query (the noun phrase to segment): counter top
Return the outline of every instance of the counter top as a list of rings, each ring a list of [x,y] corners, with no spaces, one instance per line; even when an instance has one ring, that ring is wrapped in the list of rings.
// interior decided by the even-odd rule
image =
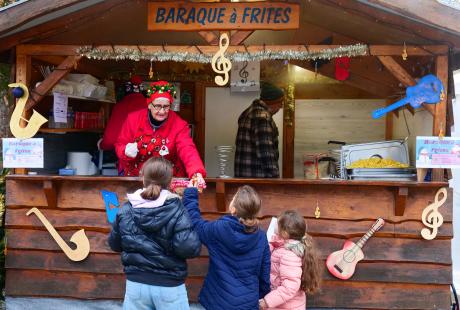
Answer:
[[[317,185],[332,185],[355,186],[374,186],[397,187],[441,187],[448,186],[448,182],[427,182],[405,181],[391,181],[379,180],[373,181],[351,180],[334,179],[328,180],[315,180],[283,178],[279,179],[234,178],[233,178],[206,178],[206,183],[234,183],[257,184],[268,184]],[[47,175],[8,175],[6,180],[18,180],[41,181],[91,181],[102,182],[113,181],[117,182],[121,181],[128,182],[140,182],[139,178],[135,177],[105,176],[69,176]]]

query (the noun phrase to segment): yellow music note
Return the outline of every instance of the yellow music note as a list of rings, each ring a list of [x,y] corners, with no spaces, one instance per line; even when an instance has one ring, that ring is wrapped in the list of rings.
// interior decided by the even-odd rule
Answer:
[[[229,78],[229,73],[232,67],[230,60],[226,58],[224,54],[228,47],[230,43],[229,37],[227,33],[222,33],[219,40],[219,49],[213,57],[211,63],[213,71],[219,74],[224,74],[224,78],[221,76],[215,76],[215,83],[220,86],[224,86],[228,82]]]
[[[422,223],[428,227],[421,230],[421,234],[423,238],[427,240],[431,240],[435,238],[437,234],[439,228],[443,223],[443,217],[437,209],[444,204],[447,199],[447,188],[440,188],[437,192],[435,196],[435,201],[427,206],[422,213]],[[443,194],[443,197],[440,201],[439,196],[439,195]],[[431,232],[429,228],[433,230]]]
[[[44,225],[48,231],[69,259],[73,261],[81,261],[85,259],[88,255],[90,250],[90,244],[88,239],[83,229],[80,230],[74,233],[69,241],[76,245],[75,249],[70,248],[68,245],[59,234],[52,225],[41,212],[41,211],[34,207],[28,211],[26,215],[28,216],[32,213],[34,213]]]
[[[19,87],[23,89],[24,93],[22,97],[18,99],[10,120],[10,128],[12,133],[14,137],[21,139],[27,139],[33,137],[44,123],[48,120],[36,111],[34,109],[32,115],[28,121],[22,117],[25,106],[29,96],[29,92],[27,86],[21,83],[13,83],[8,85],[10,87]],[[20,127],[20,121],[22,119],[28,123],[26,127]]]

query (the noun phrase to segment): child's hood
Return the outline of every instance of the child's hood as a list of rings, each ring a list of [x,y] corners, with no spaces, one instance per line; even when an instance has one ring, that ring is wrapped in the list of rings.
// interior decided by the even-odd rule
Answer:
[[[221,218],[223,224],[218,229],[216,238],[217,238],[232,252],[238,254],[247,252],[257,247],[257,245],[260,241],[261,235],[260,229],[253,233],[246,233],[244,230],[244,225],[242,225],[236,217],[227,215]],[[264,237],[266,235],[263,233]]]
[[[140,195],[144,189],[140,189],[135,192],[127,195],[132,208],[131,209],[134,220],[139,227],[145,231],[158,231],[171,220],[172,217],[179,211],[178,207],[181,203],[179,196],[166,190],[162,190],[159,197],[155,200],[149,200],[143,199]]]
[[[153,208],[157,207],[162,206],[167,198],[175,194],[173,194],[167,190],[161,190],[159,197],[155,200],[147,200],[141,197],[141,193],[146,189],[140,189],[131,194],[127,193],[127,197],[133,208]]]

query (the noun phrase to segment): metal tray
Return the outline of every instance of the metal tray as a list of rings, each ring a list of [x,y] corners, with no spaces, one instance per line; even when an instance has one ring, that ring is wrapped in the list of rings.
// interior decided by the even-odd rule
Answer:
[[[416,174],[409,174],[405,175],[366,175],[368,176],[360,175],[349,175],[349,177],[353,180],[370,180],[374,181],[376,180],[397,181],[412,181],[416,180]]]
[[[361,159],[368,159],[377,156],[390,159],[409,165],[409,157],[407,139],[403,140],[395,140],[367,143],[348,145],[341,146],[341,155],[342,177],[346,179],[348,175],[346,167],[351,165],[354,162]],[[363,170],[367,168],[359,168]],[[393,169],[392,167],[387,169]]]
[[[413,168],[356,168],[352,169],[347,169],[348,174],[351,175],[377,175],[375,174],[381,175],[394,174],[399,175],[412,174],[416,172],[417,171]]]

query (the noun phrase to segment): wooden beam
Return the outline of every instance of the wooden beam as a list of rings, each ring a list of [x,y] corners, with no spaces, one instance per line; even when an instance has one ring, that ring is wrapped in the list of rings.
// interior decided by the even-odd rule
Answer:
[[[433,135],[436,136],[442,132],[445,136],[446,130],[446,125],[447,119],[446,115],[447,109],[447,102],[448,72],[448,56],[438,56],[436,60],[436,75],[441,81],[444,86],[444,95],[439,103],[436,104],[435,109],[435,114],[433,120]],[[432,176],[432,181],[444,181],[444,169],[433,169]]]
[[[68,56],[39,86],[30,92],[29,98],[26,104],[26,110],[29,110],[39,102],[59,81],[73,69],[78,62],[82,56]]]
[[[212,31],[199,31],[198,34],[210,45],[217,45],[218,43],[219,37]]]
[[[405,85],[405,87],[416,85],[416,80],[391,56],[377,56],[382,63],[401,83]],[[434,116],[434,106],[427,104],[423,104],[423,107],[427,110]],[[414,108],[410,105],[404,106],[414,115],[415,113]]]
[[[396,62],[392,56],[377,56],[378,58],[382,63],[389,71],[391,73],[402,83],[407,87],[408,86],[412,86],[416,84],[416,82],[414,78],[401,66]]]
[[[92,64],[86,64],[82,62],[79,62],[78,67],[76,71],[78,72],[89,73],[100,79],[102,79],[106,77],[108,72],[106,71],[108,70],[101,69],[98,67]],[[50,64],[57,66],[61,64],[65,59],[67,57],[63,56],[35,56],[34,55],[33,60],[38,60],[45,63]]]
[[[42,55],[75,55],[79,45],[27,45],[18,45],[17,50],[18,54],[26,54],[31,56]],[[113,49],[129,49],[136,50],[140,49],[144,53],[162,52],[165,49],[170,52],[178,52],[199,53],[195,45],[172,46],[152,45],[100,45],[94,47],[100,50],[113,51]],[[233,45],[228,47],[227,54],[238,52],[243,53],[247,51],[251,53],[269,50],[276,52],[288,50],[293,50],[301,52],[307,50],[306,45],[251,45],[246,47],[239,45]],[[417,47],[407,46],[406,48],[409,55],[418,56],[447,55],[448,50],[447,46],[431,46]],[[371,52],[370,55],[375,56],[392,56],[401,54],[403,46],[376,45],[372,45],[368,48]],[[308,51],[313,52],[320,52],[327,49],[332,49],[341,47],[341,45],[308,45]],[[215,51],[215,46],[206,45],[197,47],[205,54],[214,55]]]
[[[32,40],[38,41],[69,30],[67,29],[70,27],[78,27],[79,25],[83,25],[97,18],[99,18],[102,12],[106,12],[125,5],[130,5],[130,1],[120,0],[113,0],[109,1],[104,1],[70,14],[65,15],[44,23],[35,26],[20,32],[15,33],[6,37],[3,37],[0,41],[0,51],[9,49],[19,44],[24,44]]]
[[[231,35],[230,42],[231,45],[239,45],[243,43],[254,31],[250,31],[238,30]]]
[[[442,28],[446,30],[460,34],[460,25],[458,22],[458,11],[445,5],[443,5],[435,1],[404,0],[370,0],[367,2],[373,3],[379,7],[399,13],[406,17],[406,16],[422,22],[427,23],[435,27]]]
[[[56,11],[80,2],[82,0],[30,0],[28,1],[14,6],[2,11],[2,17],[0,20],[0,34],[3,34],[39,17]]]
[[[406,49],[408,56],[428,56],[443,55],[447,55],[448,51],[448,45],[426,45],[424,46],[406,46]],[[369,45],[370,55],[375,56],[400,56],[402,53],[404,47],[396,45]]]

